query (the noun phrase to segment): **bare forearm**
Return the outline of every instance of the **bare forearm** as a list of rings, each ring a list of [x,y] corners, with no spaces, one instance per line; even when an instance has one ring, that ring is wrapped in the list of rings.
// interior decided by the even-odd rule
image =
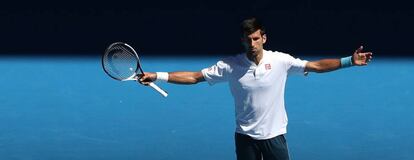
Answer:
[[[362,66],[366,65],[371,61],[372,57],[372,52],[362,52],[363,48],[361,45],[354,53],[353,55],[348,57],[344,57],[340,59],[324,59],[316,61],[309,62],[307,63],[305,68],[305,72],[316,72],[320,73],[332,71],[336,70],[340,68],[345,68],[353,66]]]
[[[306,65],[305,71],[316,72],[320,73],[332,71],[339,69],[341,67],[341,63],[340,59],[323,59],[321,60],[309,62]]]
[[[169,76],[168,81],[169,83],[182,84],[196,84],[196,83],[204,81],[204,78],[201,72],[169,72]]]

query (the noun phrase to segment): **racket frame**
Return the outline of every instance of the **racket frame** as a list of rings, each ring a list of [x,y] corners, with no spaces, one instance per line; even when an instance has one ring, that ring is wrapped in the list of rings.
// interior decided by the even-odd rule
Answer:
[[[137,78],[138,73],[137,73],[138,71],[144,74],[140,61],[140,59],[136,51],[131,46],[126,43],[122,42],[114,42],[116,43],[112,43],[106,50],[105,49],[104,56],[102,56],[102,66],[104,70],[105,73],[112,78],[119,81],[138,81],[138,76]],[[122,79],[115,77],[108,73],[109,72],[105,69],[104,60],[105,56],[106,58],[107,52],[115,45],[123,45],[130,49],[134,55],[134,56],[137,60],[137,68],[135,68],[134,74],[129,77],[125,79]],[[168,93],[156,85],[155,83],[151,82],[147,85],[159,92],[162,96],[167,97],[168,95]]]

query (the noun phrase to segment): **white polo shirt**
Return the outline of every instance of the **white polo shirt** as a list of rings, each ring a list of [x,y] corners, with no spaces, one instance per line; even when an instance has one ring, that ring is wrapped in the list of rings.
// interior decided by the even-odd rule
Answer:
[[[272,138],[285,133],[288,121],[284,103],[284,95],[286,79],[289,74],[296,73],[304,73],[304,69],[307,61],[296,59],[288,54],[277,52],[268,51],[264,50],[261,62],[257,65],[248,59],[246,54],[240,54],[236,56],[226,58],[217,62],[217,64],[202,70],[203,78],[211,85],[220,82],[229,82],[231,92],[234,98],[236,117],[236,132],[247,135],[259,140]]]

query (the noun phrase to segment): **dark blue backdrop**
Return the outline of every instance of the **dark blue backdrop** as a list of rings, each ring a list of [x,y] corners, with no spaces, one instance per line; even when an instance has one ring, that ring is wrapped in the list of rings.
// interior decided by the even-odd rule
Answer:
[[[112,2],[99,1],[79,2],[75,1],[42,3],[38,2],[8,2],[1,6],[0,15],[2,22],[0,28],[1,40],[0,51],[4,54],[35,54],[44,53],[55,54],[73,53],[91,55],[101,53],[108,44],[115,41],[125,41],[130,43],[141,51],[157,55],[161,53],[202,55],[207,54],[233,54],[240,51],[238,25],[243,17],[255,15],[262,18],[267,26],[269,37],[267,47],[299,55],[311,55],[320,54],[325,55],[336,54],[343,55],[348,54],[361,44],[372,50],[378,55],[394,56],[399,55],[411,56],[413,52],[410,41],[414,34],[413,30],[414,26],[414,11],[410,2],[355,1],[355,0],[340,2],[324,0],[320,1],[273,1],[265,0],[251,1],[185,0],[183,1],[156,1]]]

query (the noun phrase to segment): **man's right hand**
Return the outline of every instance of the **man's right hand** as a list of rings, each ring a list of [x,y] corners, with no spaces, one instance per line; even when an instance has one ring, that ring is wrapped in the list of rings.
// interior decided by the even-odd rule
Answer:
[[[145,85],[150,85],[148,84],[156,80],[157,78],[157,77],[156,73],[148,72],[144,72],[144,74],[139,74],[138,77],[139,77],[138,80],[139,83]]]

